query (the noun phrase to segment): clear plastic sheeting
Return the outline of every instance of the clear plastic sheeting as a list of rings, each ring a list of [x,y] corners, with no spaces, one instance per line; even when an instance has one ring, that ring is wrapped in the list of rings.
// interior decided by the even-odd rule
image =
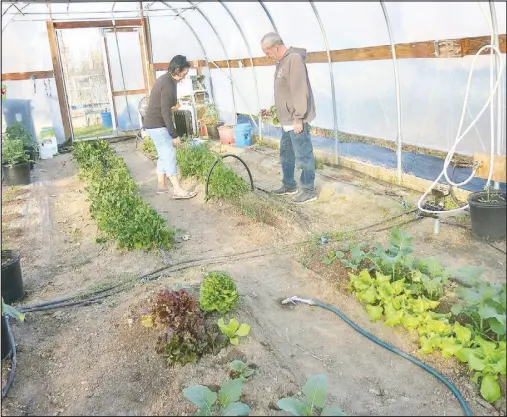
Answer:
[[[264,57],[260,42],[265,33],[274,31],[274,24],[287,45],[304,48],[309,52],[326,52],[325,35],[330,49],[335,50],[390,45],[387,23],[380,2],[312,2],[255,2],[183,1],[159,2],[70,2],[53,3],[2,2],[2,71],[8,73],[53,70],[46,21],[52,18],[55,22],[98,20],[148,18],[154,63],[168,63],[174,55],[181,54],[192,60],[209,60],[210,67],[201,68],[208,89],[213,82],[213,99],[225,124],[235,123],[237,113],[257,115],[259,110],[274,105],[273,88],[274,65],[242,68],[217,68],[212,61]],[[473,55],[462,58],[401,58],[396,61],[401,92],[401,107],[397,108],[393,60],[383,59],[307,64],[318,113],[312,126],[332,130],[337,119],[339,154],[365,160],[391,168],[397,168],[396,142],[400,136],[403,144],[419,147],[416,153],[404,152],[402,170],[430,179],[438,174],[420,171],[424,165],[431,165],[422,154],[429,150],[448,152],[455,141]],[[497,26],[495,28],[489,2],[385,2],[394,43],[429,42],[480,36],[490,37],[494,28],[499,34],[506,34],[506,2],[493,2]],[[138,33],[121,33],[119,56],[114,38],[107,34],[114,90],[136,90],[144,88]],[[473,120],[490,95],[491,57],[487,54],[478,58],[471,86],[464,128]],[[491,145],[490,114],[489,108],[456,149],[460,154],[489,153]],[[38,79],[36,94],[27,87],[31,81],[8,82],[8,99],[31,100],[38,106],[50,99],[50,115],[58,133],[62,131],[56,89],[51,99],[42,97]],[[125,96],[115,96],[120,128],[138,127],[137,103],[142,96],[127,96],[131,113],[127,110]],[[499,116],[503,130],[501,140],[495,139],[496,152],[506,155],[505,126],[506,81],[505,74],[501,86],[502,114],[497,113],[497,99],[493,101],[496,136]],[[333,135],[327,138],[315,137],[315,143],[332,153],[336,152]],[[47,110],[34,110],[35,124],[40,127],[49,121]],[[279,136],[279,130],[264,126],[262,134]],[[123,65],[125,84],[121,80],[120,59]],[[398,129],[398,111],[401,111],[401,133]],[[335,91],[331,88],[331,73],[334,77]],[[378,160],[378,155],[385,157],[384,162]],[[336,105],[336,116],[333,108],[333,98]],[[313,6],[320,18],[321,27]]]

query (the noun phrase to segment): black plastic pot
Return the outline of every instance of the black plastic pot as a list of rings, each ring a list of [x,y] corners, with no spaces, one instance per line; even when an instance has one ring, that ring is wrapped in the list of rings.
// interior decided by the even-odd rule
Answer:
[[[36,153],[35,149],[29,147],[25,147],[25,153],[29,158],[31,160],[30,164],[29,162],[30,170],[33,170],[34,168],[34,162],[32,162],[36,160]]]
[[[7,320],[6,316],[2,315],[1,318],[1,358],[2,360],[6,358],[11,352],[12,348],[8,334],[6,320]]]
[[[214,140],[219,140],[220,138],[219,134],[218,127],[222,125],[224,123],[218,123],[220,124],[210,125],[206,125],[207,132],[208,134],[208,138]]]
[[[3,176],[3,183],[10,186],[19,185],[27,185],[31,183],[30,174],[30,164],[27,162],[23,162],[14,165],[11,167],[4,165],[2,166]]]
[[[489,192],[489,200],[487,191],[484,191],[471,193],[468,197],[468,201],[470,208],[470,212],[472,228],[472,232],[478,236],[490,240],[499,240],[505,238],[506,234],[506,193],[503,191],[498,191],[494,190]]]
[[[1,294],[6,304],[11,304],[20,300],[24,297],[25,293],[23,284],[19,252],[14,250],[2,250],[1,253],[2,264],[1,271]],[[9,261],[4,264],[4,259],[9,259]]]

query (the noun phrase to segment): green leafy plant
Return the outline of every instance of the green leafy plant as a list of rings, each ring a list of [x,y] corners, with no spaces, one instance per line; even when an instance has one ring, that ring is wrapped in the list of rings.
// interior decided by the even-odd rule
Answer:
[[[148,327],[162,326],[164,330],[163,334],[159,336],[156,346],[157,353],[164,355],[169,365],[178,363],[183,365],[187,363],[194,362],[203,355],[210,352],[215,353],[227,344],[227,339],[223,337],[208,324],[202,315],[198,305],[198,301],[183,289],[175,291],[161,291],[157,296],[152,307],[141,316],[141,322],[143,326]]]
[[[6,166],[11,167],[15,165],[20,163],[27,162],[30,160],[26,153],[21,140],[2,140],[2,164]]]
[[[154,143],[150,136],[148,136],[143,139],[141,146],[141,151],[149,158],[153,160],[158,158],[158,156],[156,148]]]
[[[250,332],[250,326],[246,323],[240,323],[234,318],[231,319],[227,325],[224,322],[223,318],[219,318],[217,323],[221,332],[228,337],[231,344],[234,345],[239,345],[239,337],[246,337]]]
[[[5,303],[3,297],[1,299],[1,314],[2,316],[6,315],[15,319],[19,321],[19,322],[23,322],[25,318],[25,314],[21,312],[15,308]]]
[[[215,105],[211,104],[206,104],[204,109],[204,113],[201,119],[206,126],[209,126],[218,124],[220,119],[219,118],[219,114],[217,109]]]
[[[237,306],[239,298],[236,284],[228,274],[224,272],[210,272],[205,276],[200,288],[200,308],[208,312],[216,311],[221,314],[227,313]]]
[[[278,407],[294,416],[312,416],[316,415],[325,416],[344,416],[343,411],[337,408],[329,407],[325,406],[327,391],[327,379],[326,375],[319,375],[309,378],[303,389],[304,397],[302,401],[292,397],[282,398],[277,403]]]
[[[102,140],[78,142],[74,148],[74,156],[80,168],[80,177],[87,181],[87,190],[90,203],[90,213],[97,222],[98,227],[106,237],[114,239],[120,248],[137,249],[170,248],[173,244],[175,231],[167,226],[167,222],[150,206],[140,197],[138,187],[131,177],[128,169],[123,159],[115,155],[107,142]]]
[[[458,302],[451,310],[454,315],[464,314],[470,318],[473,323],[472,328],[477,332],[484,337],[492,336],[499,340],[505,340],[506,334],[506,299],[507,295],[505,282],[500,285],[482,281],[476,279],[470,288],[462,287],[457,290]]]
[[[191,145],[186,144],[177,150],[177,160],[182,178],[186,178],[193,177],[205,183],[210,169],[218,156],[213,154],[209,149],[207,144]],[[237,174],[220,160],[214,169],[209,182],[208,197],[211,198],[223,199],[230,202],[237,202],[240,197],[247,193],[250,189],[248,184]]]
[[[32,149],[36,147],[36,142],[32,138],[32,136],[28,130],[24,126],[21,122],[17,121],[6,128],[5,134],[3,135],[2,140],[7,141],[20,140],[24,147]]]
[[[241,379],[234,379],[223,384],[218,393],[211,391],[208,387],[201,385],[191,386],[183,390],[183,395],[200,409],[193,415],[200,416],[239,416],[248,415],[251,411],[249,406],[239,401],[242,393],[243,385]]]
[[[238,378],[244,381],[254,375],[256,371],[240,360],[234,360],[229,364],[230,368],[230,374],[231,378],[236,379]]]

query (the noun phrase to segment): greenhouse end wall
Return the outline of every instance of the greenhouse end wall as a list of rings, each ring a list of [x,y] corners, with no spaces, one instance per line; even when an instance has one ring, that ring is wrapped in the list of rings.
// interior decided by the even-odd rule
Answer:
[[[167,62],[176,54],[182,54],[191,60],[206,60],[245,59],[263,56],[259,41],[265,33],[273,30],[271,18],[287,45],[302,47],[312,52],[325,50],[324,38],[317,17],[309,3],[295,2],[288,8],[286,2],[264,2],[267,13],[258,2],[225,2],[226,8],[218,2],[193,2],[196,10],[186,10],[179,16],[171,15],[172,8],[188,6],[189,2],[158,3],[147,4],[144,14],[149,20],[154,62]],[[402,141],[406,145],[447,152],[455,141],[472,56],[462,58],[414,59],[397,59],[401,93]],[[351,137],[368,137],[394,143],[398,136],[395,82],[392,59],[373,61],[334,62],[332,66],[335,88],[338,130]],[[489,35],[487,4],[443,2],[405,3],[386,2],[386,6],[392,26],[394,42],[399,43]],[[346,49],[389,44],[388,32],[380,3],[316,2],[315,6],[325,31],[330,49]],[[273,66],[226,69],[217,69],[212,66],[203,70],[204,74],[211,74],[216,101],[225,123],[232,123],[235,119],[234,113],[257,114],[260,109],[273,105]],[[52,69],[45,21],[29,21],[29,17],[15,16],[15,20],[4,29],[2,43],[3,73]],[[53,122],[59,141],[63,141],[63,131],[54,80],[50,79],[53,93],[49,98],[37,82],[36,94],[29,90],[30,81],[8,81],[8,98],[32,100],[34,123],[37,129]],[[333,97],[328,63],[312,63],[307,66],[315,97],[317,112],[314,126],[329,129],[334,127]],[[465,125],[471,121],[486,100],[489,93],[489,56],[483,56],[477,60]],[[457,148],[458,153],[470,156],[476,152],[489,153],[489,109]],[[67,19],[84,18],[86,14],[72,15],[72,11],[88,12],[96,19],[92,12],[100,10],[133,10],[131,14],[113,15],[117,18],[139,17],[138,6],[123,2],[69,4]],[[506,34],[505,2],[495,2],[499,34]],[[292,29],[301,16],[305,16],[305,31]],[[504,130],[500,153],[504,155],[506,151]],[[55,3],[53,9],[63,13],[66,7]],[[30,4],[24,11],[36,6],[41,12],[46,5]],[[505,104],[505,76],[501,90]],[[505,127],[505,110],[502,117]]]

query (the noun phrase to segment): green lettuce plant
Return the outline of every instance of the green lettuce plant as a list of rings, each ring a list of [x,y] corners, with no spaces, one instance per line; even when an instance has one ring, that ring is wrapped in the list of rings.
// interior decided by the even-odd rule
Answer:
[[[308,380],[303,388],[304,398],[302,401],[292,397],[282,398],[277,402],[278,407],[294,416],[344,416],[343,411],[338,408],[330,407],[325,407],[327,391],[327,379],[326,375],[319,375],[309,378]]]
[[[200,296],[199,300],[201,309],[207,312],[217,311],[218,313],[223,314],[232,310],[237,304],[239,297],[236,284],[226,272],[211,272],[205,276],[203,282],[200,287]]]
[[[240,323],[234,318],[231,319],[227,325],[224,322],[223,318],[219,318],[217,323],[221,332],[228,337],[231,344],[234,345],[239,345],[239,337],[246,337],[250,332],[250,326],[246,323]]]
[[[212,391],[206,386],[199,385],[188,387],[183,390],[183,395],[200,409],[193,415],[198,416],[239,416],[248,415],[251,411],[249,406],[239,401],[242,393],[243,385],[241,379],[233,379],[224,384],[217,393]]]

